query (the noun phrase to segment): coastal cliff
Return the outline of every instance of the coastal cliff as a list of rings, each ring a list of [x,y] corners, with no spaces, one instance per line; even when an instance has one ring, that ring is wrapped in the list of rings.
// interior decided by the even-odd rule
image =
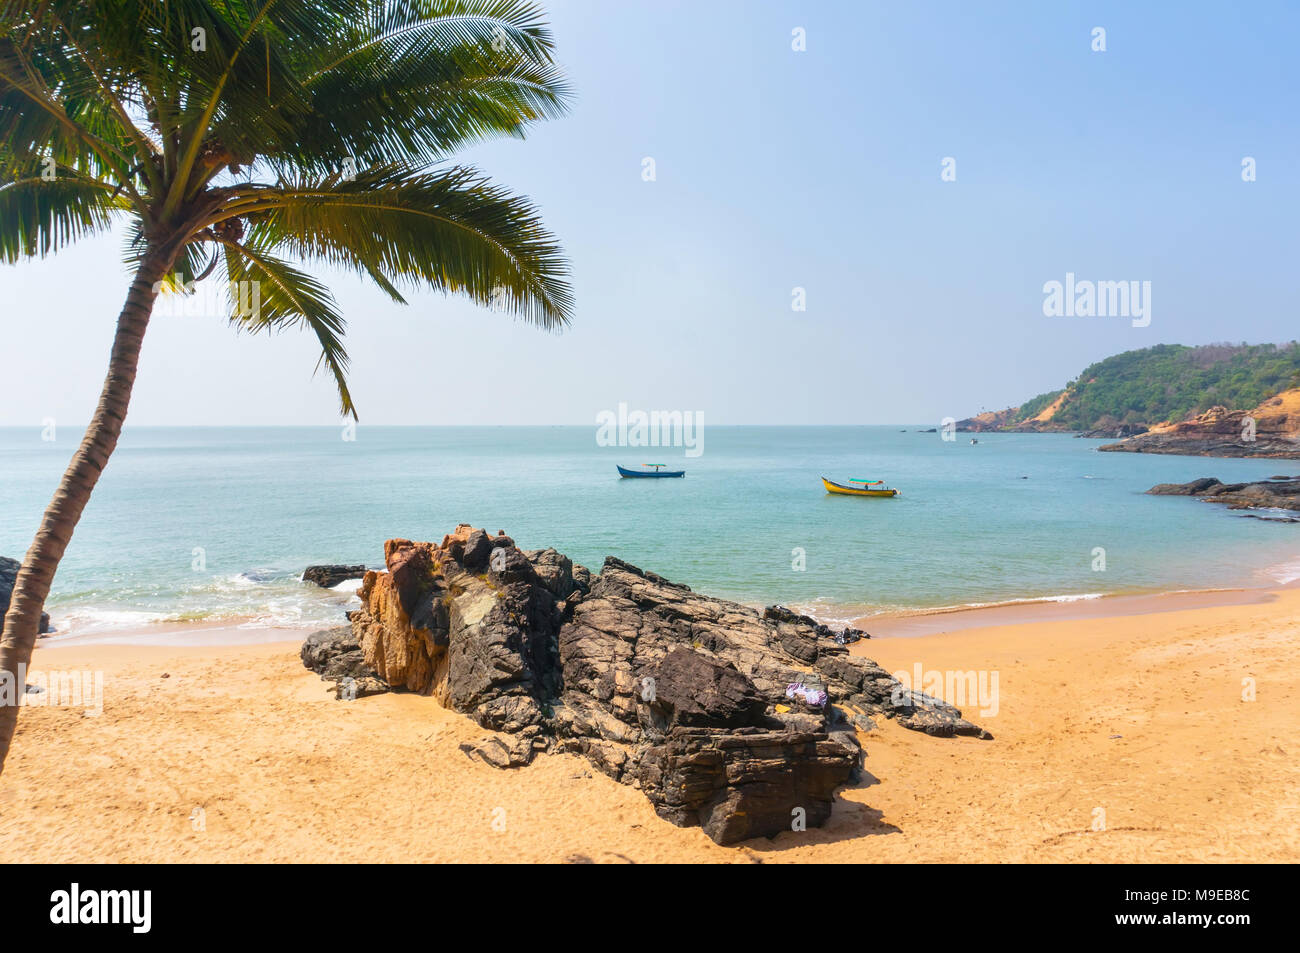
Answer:
[[[1256,457],[1300,460],[1300,389],[1290,389],[1267,399],[1251,410],[1231,411],[1220,405],[1186,420],[1159,425],[1140,435],[1099,447],[1100,451],[1169,454],[1223,457]]]
[[[519,550],[510,537],[461,525],[439,544],[398,539],[385,543],[385,572],[367,572],[350,628],[316,633],[302,646],[304,664],[336,683],[342,698],[394,688],[423,693],[495,733],[475,745],[461,745],[468,756],[502,768],[525,766],[542,751],[579,753],[608,776],[642,790],[660,816],[680,826],[697,825],[721,845],[791,829],[792,819],[816,827],[829,819],[836,790],[857,775],[862,754],[857,734],[883,716],[930,735],[991,737],[949,704],[908,689],[872,661],[850,654],[844,643],[863,637],[855,629],[839,633],[779,606],[759,611],[706,596],[610,556],[596,575],[554,550]]]
[[[1041,394],[1019,406],[983,413],[956,422],[957,430],[980,431],[1074,433],[1082,437],[1126,438],[1204,414],[1218,405],[1227,408],[1252,408],[1289,388],[1300,386],[1300,343],[1279,345],[1214,344],[1198,346],[1164,345],[1120,353],[1088,366],[1062,389]]]

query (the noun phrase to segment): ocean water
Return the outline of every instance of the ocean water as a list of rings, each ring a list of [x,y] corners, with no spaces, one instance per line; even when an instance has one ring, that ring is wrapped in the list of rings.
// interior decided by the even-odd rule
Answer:
[[[507,532],[524,548],[554,547],[595,570],[611,554],[707,593],[756,605],[782,602],[832,622],[881,612],[1042,599],[1085,599],[1104,594],[1263,585],[1300,579],[1300,525],[1248,517],[1192,499],[1144,496],[1150,485],[1210,475],[1232,482],[1300,470],[1296,462],[1096,453],[1099,442],[1064,435],[990,434],[948,442],[912,424],[886,427],[709,427],[700,457],[687,458],[682,449],[598,447],[594,427],[358,428],[351,442],[336,428],[128,428],[67,551],[47,607],[60,636],[123,631],[155,623],[236,624],[250,630],[337,624],[354,599],[355,582],[327,592],[298,580],[311,562],[382,564],[383,542],[392,536],[438,540],[460,522]],[[79,435],[62,428],[50,443],[34,428],[0,428],[0,554],[21,558]],[[819,482],[821,476],[881,478],[902,491],[894,500],[829,496]],[[687,469],[681,480],[621,480],[614,467],[661,461]]]

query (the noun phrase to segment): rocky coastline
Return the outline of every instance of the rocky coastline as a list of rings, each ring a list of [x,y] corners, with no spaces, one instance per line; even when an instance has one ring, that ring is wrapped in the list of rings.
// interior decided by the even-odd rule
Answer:
[[[349,699],[394,689],[422,693],[469,717],[492,734],[462,748],[467,756],[501,768],[523,767],[540,751],[577,753],[612,778],[642,790],[660,816],[680,826],[698,825],[721,845],[827,821],[837,789],[858,776],[862,755],[859,735],[883,717],[934,736],[992,737],[949,704],[909,689],[869,659],[850,654],[846,644],[865,636],[856,630],[837,632],[776,605],[762,612],[696,592],[610,556],[596,575],[553,549],[521,551],[510,537],[462,525],[438,544],[394,538],[385,544],[385,571],[367,571],[347,627],[315,633],[301,647],[304,665],[336,684],[336,696]]]
[[[313,583],[322,588],[332,588],[347,580],[363,579],[368,567],[362,564],[351,565],[341,564],[322,564],[308,566],[304,571],[301,578],[303,582]]]
[[[1159,484],[1146,491],[1149,495],[1190,496],[1206,501],[1225,505],[1232,510],[1277,510],[1300,511],[1300,476],[1290,477],[1279,475],[1266,480],[1246,483],[1224,484],[1216,478],[1206,477],[1182,484]]]
[[[1099,451],[1167,454],[1224,457],[1254,457],[1284,459],[1300,459],[1300,419],[1296,406],[1296,391],[1289,391],[1266,401],[1252,411],[1230,411],[1222,406],[1216,406],[1190,419],[1158,426],[1145,433],[1099,447]]]
[[[1076,438],[1093,439],[1110,439],[1121,440],[1147,433],[1149,429],[1145,424],[1122,424],[1117,426],[1107,426],[1075,433]]]

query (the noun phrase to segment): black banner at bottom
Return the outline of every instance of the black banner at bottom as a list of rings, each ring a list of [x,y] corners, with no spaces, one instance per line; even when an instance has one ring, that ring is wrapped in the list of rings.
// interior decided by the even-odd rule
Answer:
[[[89,866],[9,866],[0,871],[11,937],[60,936],[84,940],[96,934],[128,943],[162,938],[267,939],[281,934],[298,942],[315,938],[337,941],[362,929],[387,926],[388,917],[419,918],[421,911],[466,923],[518,923],[544,912],[558,926],[581,924],[597,905],[600,921],[612,918],[652,929],[656,920],[680,929],[692,921],[725,923],[729,942],[743,938],[770,941],[776,914],[801,927],[798,941],[838,939],[837,933],[862,935],[864,921],[896,925],[899,941],[972,926],[983,939],[1041,938],[1045,925],[1065,936],[1125,935],[1182,938],[1194,932],[1230,942],[1259,927],[1284,927],[1279,868],[1178,866],[845,866],[832,869],[731,867],[728,872],[687,866],[629,868],[617,876],[607,871],[594,880],[591,867],[568,867],[539,872],[513,868],[444,871],[412,866]],[[620,914],[618,898],[639,898]]]

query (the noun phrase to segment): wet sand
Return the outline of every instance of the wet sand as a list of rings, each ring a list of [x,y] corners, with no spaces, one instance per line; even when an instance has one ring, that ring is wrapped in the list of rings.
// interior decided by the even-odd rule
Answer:
[[[1042,622],[1052,622],[1169,612],[1208,607],[1261,604],[1273,601],[1275,589],[1242,588],[1125,595],[1112,595],[1056,601],[1029,601],[977,607],[965,607],[870,616],[857,618],[851,624],[877,637],[915,636],[960,631],[968,629]]]

